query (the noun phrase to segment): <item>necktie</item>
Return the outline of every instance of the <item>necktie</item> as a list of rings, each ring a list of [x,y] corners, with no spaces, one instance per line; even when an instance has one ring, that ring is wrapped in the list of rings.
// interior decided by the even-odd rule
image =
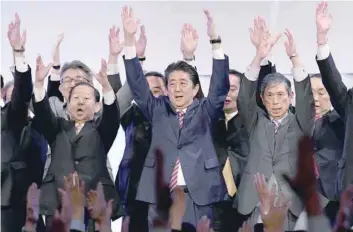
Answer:
[[[180,162],[179,157],[178,157],[174,166],[173,171],[171,177],[170,186],[169,184],[170,191],[173,191],[174,189],[177,185],[178,173],[180,166]],[[183,111],[179,111],[177,112],[178,116],[180,129],[182,128],[183,124],[184,113]]]
[[[319,177],[319,171],[317,163],[315,153],[313,156],[314,165],[315,173],[318,180]],[[321,118],[321,115],[315,115],[315,121]]]
[[[84,123],[76,123],[75,126],[76,130],[76,134],[79,134],[84,125]]]
[[[232,198],[237,191],[237,187],[236,187],[232,172],[230,161],[228,156],[226,160],[224,168],[223,168],[222,173],[226,186],[229,197],[230,195]],[[226,129],[227,127],[228,122],[226,119]]]
[[[274,125],[274,130],[275,136],[277,134],[279,126],[279,122],[275,120],[272,121]]]

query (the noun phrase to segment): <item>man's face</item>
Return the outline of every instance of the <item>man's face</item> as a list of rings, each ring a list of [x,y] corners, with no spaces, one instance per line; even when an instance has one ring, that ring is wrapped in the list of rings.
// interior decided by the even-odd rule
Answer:
[[[329,95],[326,90],[322,82],[321,78],[315,77],[314,77],[310,79],[311,83],[312,90],[315,104],[315,113],[320,116],[324,114],[329,111],[332,106],[331,103]]]
[[[93,83],[89,81],[88,76],[83,70],[79,69],[68,69],[63,73],[61,77],[62,79],[61,85],[60,85],[59,89],[66,100],[68,99],[70,91],[77,83],[82,82],[87,82]]]
[[[181,71],[174,71],[169,76],[167,89],[169,98],[176,109],[184,109],[191,105],[193,101],[193,99],[197,93],[199,88],[199,85],[194,86],[192,82],[188,73]]]
[[[292,93],[289,94],[285,84],[283,83],[275,83],[269,85],[265,88],[264,92],[261,97],[264,105],[270,116],[275,119],[279,119],[283,118],[288,111],[292,98]]]
[[[6,102],[10,102],[11,100],[13,90],[14,86],[13,85],[9,86],[6,90],[5,95]]]
[[[158,97],[165,94],[163,88],[164,90],[164,84],[162,78],[155,76],[149,76],[146,78],[149,85],[149,87],[154,97]]]
[[[96,102],[95,97],[95,92],[93,88],[93,87],[86,85],[80,85],[76,87],[75,87],[72,92],[71,97],[68,103],[68,108],[70,116],[70,118],[76,121],[77,122],[85,122],[93,119],[94,115],[97,110],[99,110],[99,102]]]
[[[231,74],[229,76],[230,88],[224,104],[224,112],[227,113],[231,113],[237,111],[237,99],[239,92],[240,83],[240,79],[238,76]]]

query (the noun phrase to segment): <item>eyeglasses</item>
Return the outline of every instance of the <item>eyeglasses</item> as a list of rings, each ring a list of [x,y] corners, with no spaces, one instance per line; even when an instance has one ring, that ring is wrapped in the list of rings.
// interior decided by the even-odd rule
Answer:
[[[91,82],[88,79],[82,76],[77,76],[75,77],[64,77],[62,82],[64,85],[75,84],[82,82]]]

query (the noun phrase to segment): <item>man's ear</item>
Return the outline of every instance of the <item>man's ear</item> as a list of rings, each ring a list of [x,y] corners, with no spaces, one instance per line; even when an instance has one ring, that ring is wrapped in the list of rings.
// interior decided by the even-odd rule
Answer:
[[[197,94],[199,90],[200,86],[199,84],[196,84],[194,88],[193,89],[193,95],[194,99]]]
[[[94,112],[97,113],[100,111],[101,111],[102,107],[103,101],[99,101],[101,102],[96,102],[94,108]]]
[[[293,103],[294,93],[292,90],[289,95],[290,101],[292,103]]]

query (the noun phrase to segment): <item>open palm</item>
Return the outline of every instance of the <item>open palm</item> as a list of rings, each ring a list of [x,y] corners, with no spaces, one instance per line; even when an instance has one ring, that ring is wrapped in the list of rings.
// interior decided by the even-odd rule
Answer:
[[[318,33],[327,33],[331,27],[331,25],[333,20],[332,16],[328,11],[328,3],[326,2],[322,2],[318,4],[316,11],[316,24]]]

